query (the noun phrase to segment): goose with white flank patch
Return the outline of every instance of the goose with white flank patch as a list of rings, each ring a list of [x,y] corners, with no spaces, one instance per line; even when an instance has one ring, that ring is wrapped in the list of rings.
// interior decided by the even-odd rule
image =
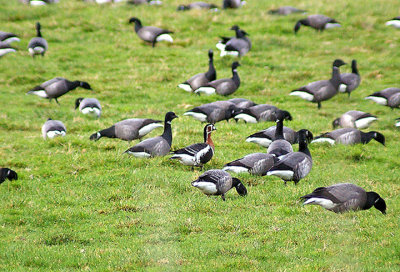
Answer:
[[[341,26],[336,20],[331,18],[324,15],[311,15],[307,17],[307,18],[299,20],[296,24],[294,28],[294,32],[296,35],[299,29],[300,29],[301,25],[308,26],[315,29],[317,31],[321,31],[321,32],[326,29],[332,28],[341,27]]]
[[[373,139],[385,146],[385,139],[384,135],[376,131],[364,132],[354,128],[342,128],[330,132],[324,133],[319,136],[315,137],[315,139],[311,143],[327,142],[333,145],[333,144],[338,143],[348,145],[359,144],[359,143],[363,144],[367,144]]]
[[[328,210],[336,213],[340,213],[350,211],[367,210],[374,206],[378,210],[384,214],[386,214],[386,202],[375,192],[367,192],[362,188],[356,185],[349,183],[341,183],[326,187],[320,187],[316,189],[311,193],[301,197],[304,201],[303,205],[318,205]]]
[[[284,119],[286,119],[290,118],[291,121],[291,117],[289,113],[285,111],[278,111],[277,113],[276,120],[276,124],[275,139],[269,146],[266,153],[274,155],[279,158],[280,157],[289,153],[293,152],[292,144],[284,139],[283,130],[283,123]]]
[[[205,164],[211,160],[214,154],[215,148],[211,136],[212,131],[217,130],[213,124],[207,124],[204,128],[204,143],[193,144],[184,148],[174,151],[173,152],[173,156],[169,159],[178,159],[181,163],[185,165],[192,166],[192,171],[194,166],[202,168],[204,164]]]
[[[3,42],[9,44],[13,42],[20,42],[20,40],[19,38],[16,34],[8,32],[0,31],[0,42]]]
[[[9,43],[4,42],[0,42],[0,57],[1,57],[9,53],[16,52],[16,49],[12,47]]]
[[[249,173],[253,175],[257,175],[262,176],[266,175],[267,171],[277,162],[276,156],[272,154],[262,153],[253,153],[245,156],[241,158],[228,163],[224,165],[223,170],[232,172],[237,173]]]
[[[232,9],[240,8],[242,6],[246,4],[246,1],[240,0],[223,0],[223,9],[231,8]]]
[[[172,143],[172,133],[171,124],[172,120],[179,117],[173,112],[168,112],[165,116],[164,127],[164,131],[162,135],[157,137],[147,139],[130,148],[124,152],[130,155],[141,158],[145,158],[159,156],[163,156],[167,155],[170,151]]]
[[[379,119],[375,116],[361,111],[358,111],[352,110],[345,113],[339,118],[335,119],[332,124],[333,128],[340,127],[338,126],[345,128],[352,128],[363,129],[368,128],[371,124],[373,122]]]
[[[81,81],[70,81],[64,78],[60,77],[56,77],[41,84],[34,87],[34,88],[27,92],[27,94],[31,94],[36,95],[43,98],[50,99],[48,100],[54,99],[59,105],[58,98],[61,96],[77,88],[77,87],[81,87],[85,89],[92,90],[91,86],[87,82]]]
[[[272,126],[266,129],[255,133],[251,135],[246,138],[246,142],[249,142],[257,144],[263,147],[264,147],[268,148],[271,143],[275,140],[276,126]],[[290,128],[283,126],[283,136],[285,140],[292,144],[298,143],[298,132],[297,132]]]
[[[233,117],[237,113],[242,110],[232,103],[226,103],[226,105],[219,105],[215,102],[213,103],[204,104],[194,108],[188,111],[183,114],[185,116],[190,116],[197,120],[214,124],[217,122],[225,120],[227,121]],[[227,101],[216,101],[219,102],[229,102]]]
[[[245,121],[247,123],[255,123],[269,121],[276,121],[278,112],[282,110],[272,105],[266,104],[260,104],[251,107],[242,109],[242,111],[235,115],[234,118],[236,120],[240,119]],[[285,119],[289,120],[293,120],[289,112],[285,111],[284,111],[286,115],[285,114]]]
[[[78,107],[83,114],[98,118],[101,116],[102,108],[100,102],[95,98],[77,98],[75,102],[75,111]]]
[[[66,128],[64,124],[61,121],[57,120],[52,120],[50,117],[44,124],[42,127],[42,135],[44,139],[48,138],[52,139],[58,136],[65,136],[66,134]]]
[[[307,145],[307,139],[312,139],[312,135],[310,131],[306,130],[299,130],[299,152],[293,152],[283,156],[267,173],[267,175],[274,175],[280,177],[285,183],[285,185],[287,181],[292,181],[296,184],[302,179],[308,175],[311,170],[312,166],[312,157]]]
[[[209,196],[212,195],[221,195],[221,197],[225,202],[225,193],[234,187],[240,196],[244,196],[247,195],[247,190],[240,180],[232,177],[229,173],[223,170],[213,169],[214,170],[209,170],[205,172],[197,179],[190,184],[200,190],[205,194]]]
[[[39,22],[37,22],[36,25],[37,36],[31,39],[28,45],[28,48],[29,54],[33,57],[37,56],[35,55],[40,55],[44,56],[45,53],[48,49],[48,44],[46,40],[42,37],[41,30],[41,26]]]
[[[192,92],[197,89],[216,79],[216,72],[213,61],[213,51],[209,49],[208,53],[209,59],[209,68],[207,72],[203,73],[196,74],[186,81],[178,85],[178,87],[188,92]]]
[[[216,47],[221,51],[220,55],[221,57],[229,55],[232,56],[237,56],[241,57],[248,53],[250,51],[251,47],[251,42],[249,38],[247,37],[249,34],[243,30],[242,30],[236,25],[235,25],[231,27],[231,30],[234,30],[236,35],[235,37],[220,37],[223,39],[217,43]]]
[[[396,28],[400,28],[400,16],[398,16],[386,22],[385,25],[390,26],[392,26]]]
[[[16,172],[8,168],[0,168],[0,184],[4,182],[7,179],[11,181],[12,180],[18,180],[18,176]]]
[[[269,14],[282,15],[288,15],[294,13],[306,13],[306,10],[302,10],[291,6],[283,6],[276,9],[273,9],[268,11]]]
[[[199,94],[203,93],[209,95],[217,93],[217,94],[225,96],[229,95],[233,93],[239,88],[240,84],[240,80],[239,76],[237,72],[237,67],[241,65],[237,62],[233,62],[232,65],[232,78],[226,78],[212,81],[207,83],[206,85],[195,90],[195,93]]]
[[[375,102],[381,105],[387,106],[393,108],[391,109],[399,107],[400,103],[400,88],[397,88],[391,87],[378,92],[376,92],[372,94],[365,98],[365,99],[374,101]]]
[[[179,5],[177,9],[179,11],[183,11],[197,9],[195,10],[204,9],[216,9],[219,7],[214,4],[203,2],[199,1],[201,2],[194,2],[187,5]]]
[[[130,18],[129,23],[135,23],[135,31],[139,37],[141,39],[152,44],[152,47],[155,47],[156,42],[165,41],[172,43],[173,42],[173,38],[169,34],[173,33],[173,32],[169,30],[151,26],[142,26],[142,25],[141,21],[137,18],[134,17]]]
[[[126,141],[130,142],[137,139],[141,140],[145,136],[153,130],[159,127],[162,127],[162,121],[158,120],[148,119],[133,118],[131,119],[126,119],[116,123],[110,127],[99,131],[95,133],[90,136],[90,140],[96,141],[103,137],[110,138],[117,138]]]
[[[349,98],[351,93],[351,92],[356,89],[359,85],[361,81],[361,78],[358,71],[357,64],[356,60],[352,60],[352,73],[346,73],[340,74],[340,79],[339,92],[346,93],[348,93]]]

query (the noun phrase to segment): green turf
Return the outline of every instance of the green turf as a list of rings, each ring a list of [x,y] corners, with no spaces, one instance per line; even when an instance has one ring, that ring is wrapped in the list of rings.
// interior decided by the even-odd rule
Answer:
[[[400,269],[399,216],[399,131],[393,125],[400,112],[363,99],[367,95],[388,87],[398,87],[400,62],[400,31],[384,25],[385,21],[398,15],[398,1],[361,1],[339,0],[333,2],[314,0],[304,2],[251,0],[241,9],[212,13],[204,11],[175,12],[176,7],[185,1],[165,1],[163,6],[96,5],[74,0],[61,0],[59,4],[45,7],[31,7],[12,1],[2,0],[0,12],[1,30],[17,33],[21,38],[18,52],[4,56],[0,61],[0,165],[18,171],[19,180],[0,184],[0,271],[82,270],[101,271],[163,270],[206,271],[396,271]],[[238,91],[228,98],[239,97],[251,99],[257,103],[269,103],[289,111],[295,120],[284,124],[295,129],[307,128],[316,135],[331,129],[331,122],[348,110],[356,109],[376,114],[380,118],[370,128],[386,135],[386,148],[373,140],[369,145],[348,146],[310,145],[314,163],[311,173],[295,187],[293,183],[284,186],[282,181],[274,177],[239,176],[248,189],[248,197],[240,197],[234,190],[228,193],[226,203],[216,196],[208,198],[189,184],[202,173],[165,158],[137,159],[121,154],[131,145],[115,139],[88,140],[91,134],[125,118],[142,117],[162,119],[167,111],[174,111],[181,117],[173,121],[173,149],[201,141],[204,124],[181,115],[191,107],[225,98],[216,96],[195,96],[175,87],[191,76],[207,70],[207,49],[214,48],[219,36],[234,35],[229,29],[235,23],[250,34],[254,47],[240,62],[239,73],[242,83]],[[386,201],[388,208],[386,217],[375,209],[354,213],[336,214],[315,206],[302,206],[298,198],[318,187],[342,182],[351,182],[379,193]],[[329,78],[332,60],[339,57],[350,63],[353,58],[358,60],[362,83],[350,98],[340,93],[317,110],[316,105],[288,95],[290,90],[316,80]],[[226,163],[251,152],[264,152],[262,148],[243,140],[252,133],[268,127],[274,123],[244,124],[231,122],[217,123],[213,138],[216,148],[215,158],[204,168],[220,168]],[[288,4],[333,17],[344,27],[319,33],[303,26],[295,37],[292,26],[305,15],[281,17],[268,15],[268,9]],[[56,76],[88,81],[95,91],[77,89],[59,99],[61,106],[38,97],[24,95],[32,87]],[[173,46],[161,42],[154,50],[137,37],[128,21],[131,16],[139,17],[144,24],[175,30]],[[103,117],[94,121],[74,110],[74,100],[79,97],[97,97],[103,105]],[[42,25],[42,34],[50,44],[46,57],[31,59],[25,47],[35,34],[34,24],[39,19]],[[48,117],[63,121],[67,127],[67,137],[44,141],[41,136],[41,126]],[[216,51],[215,63],[218,78],[231,77],[230,66],[234,58],[221,59]],[[158,128],[147,137],[159,135],[162,130]],[[350,72],[350,66],[343,66],[342,72]]]

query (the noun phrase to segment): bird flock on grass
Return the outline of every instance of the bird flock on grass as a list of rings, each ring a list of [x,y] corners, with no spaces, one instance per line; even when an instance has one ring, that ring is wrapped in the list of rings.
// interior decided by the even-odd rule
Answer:
[[[238,123],[276,122],[276,126],[272,126],[248,136],[246,141],[267,148],[265,152],[252,153],[230,162],[225,163],[220,169],[209,169],[190,184],[207,195],[220,195],[225,201],[225,195],[233,186],[241,197],[248,193],[243,182],[230,174],[245,173],[261,176],[277,176],[285,182],[292,181],[296,184],[311,172],[313,165],[312,155],[307,146],[311,143],[327,142],[331,144],[367,144],[373,139],[385,146],[385,135],[376,131],[364,132],[372,123],[378,120],[377,116],[357,110],[350,110],[333,121],[333,131],[323,133],[315,137],[312,132],[305,128],[297,131],[285,126],[284,122],[296,119],[287,111],[270,104],[258,104],[248,99],[235,97],[227,100],[219,100],[194,107],[183,114],[206,124],[203,131],[203,141],[175,150],[171,150],[173,138],[172,121],[179,117],[172,111],[165,114],[164,121],[145,118],[125,119],[90,135],[89,140],[97,141],[101,138],[116,138],[129,142],[139,140],[137,144],[123,152],[138,158],[149,158],[159,156],[170,156],[171,161],[177,161],[186,166],[203,168],[213,157],[218,155],[212,139],[212,134],[216,129],[216,122],[233,119]],[[229,96],[239,91],[241,80],[237,71],[240,66],[239,59],[248,55],[252,48],[252,43],[247,32],[238,25],[233,25],[231,29],[235,35],[231,37],[221,36],[216,48],[220,51],[220,57],[230,56],[236,59],[231,63],[232,77],[219,79],[214,65],[214,52],[210,49],[208,53],[208,71],[189,77],[177,86],[189,93],[198,94]],[[367,192],[359,186],[348,183],[341,183],[330,186],[317,188],[311,193],[301,197],[305,204],[319,205],[326,209],[337,213],[352,210],[364,210],[373,207],[386,214],[386,203],[376,192]],[[361,79],[356,60],[351,60],[351,73],[341,73],[339,69],[347,63],[340,59],[335,59],[332,64],[331,78],[315,81],[291,91],[288,95],[297,96],[309,102],[317,103],[319,109],[327,101],[339,93],[347,93],[349,97],[360,85]],[[34,87],[26,93],[52,100],[59,104],[58,98],[79,87],[92,91],[89,83],[77,80],[73,81],[60,77],[56,77]],[[134,25],[134,31],[139,38],[154,47],[160,42],[174,43],[174,31],[157,27],[144,25],[138,17],[131,17],[128,22]],[[324,15],[317,14],[308,16],[297,21],[294,27],[294,34],[299,35],[300,26],[309,26],[318,32],[342,26],[337,20]],[[391,87],[372,94],[365,98],[394,109],[400,107],[400,88]],[[37,35],[29,41],[28,52],[34,58],[38,56],[44,57],[51,46],[42,35],[42,26],[38,21],[35,25]],[[101,104],[96,98],[80,97],[75,99],[75,109],[86,115],[99,119],[102,114]],[[49,118],[42,127],[42,137],[46,139],[67,135],[67,130],[62,121]],[[0,31],[0,57],[16,51],[12,44],[20,41],[19,37],[13,33]],[[220,12],[217,4],[200,2],[179,5],[176,10],[183,11],[194,9]],[[269,10],[270,15],[289,15],[295,13],[306,14],[305,10],[287,6]],[[17,173],[9,168],[0,168],[0,182],[19,179]],[[222,10],[242,8],[247,2],[239,0],[222,0]],[[55,0],[20,0],[20,2],[34,6],[43,6],[60,2]],[[128,4],[162,5],[162,1],[140,0],[127,0]],[[163,126],[164,132],[159,136],[142,140],[149,132]],[[386,25],[400,28],[400,17],[396,17],[386,22]],[[87,1],[101,4],[122,1],[110,0],[93,0]],[[297,151],[293,149],[292,144],[300,144]],[[51,36],[50,31],[44,31],[47,37]],[[395,125],[400,127],[400,117]],[[301,35],[308,35],[304,29]]]

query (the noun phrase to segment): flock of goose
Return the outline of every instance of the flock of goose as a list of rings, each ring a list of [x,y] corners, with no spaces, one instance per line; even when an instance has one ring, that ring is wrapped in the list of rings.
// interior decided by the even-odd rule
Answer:
[[[123,120],[92,134],[90,140],[96,141],[103,137],[120,139],[126,141],[140,140],[154,129],[164,126],[164,131],[160,136],[146,139],[128,149],[124,153],[140,158],[171,155],[170,160],[176,160],[189,167],[202,167],[212,159],[215,149],[211,136],[217,122],[232,119],[249,123],[273,121],[276,125],[248,136],[246,141],[267,148],[267,152],[253,153],[227,163],[220,169],[213,169],[205,172],[191,184],[207,195],[220,195],[225,201],[225,195],[233,186],[241,197],[247,194],[247,190],[241,181],[229,174],[246,172],[253,175],[267,176],[272,175],[280,177],[284,182],[292,181],[296,184],[310,173],[313,163],[308,144],[322,142],[349,144],[366,144],[374,139],[385,146],[385,136],[377,131],[364,132],[359,129],[367,129],[378,118],[372,114],[355,110],[348,111],[332,122],[334,128],[342,127],[315,137],[307,128],[296,131],[284,126],[284,120],[292,120],[292,115],[287,111],[268,104],[257,104],[247,99],[234,98],[201,105],[187,111],[183,115],[207,123],[204,128],[204,142],[194,144],[171,152],[172,140],[172,121],[179,117],[173,112],[166,113],[163,125],[161,120],[135,118]],[[346,182],[326,187],[317,188],[311,193],[301,197],[305,204],[319,205],[331,211],[338,212],[369,209],[373,206],[383,213],[387,212],[385,202],[376,192],[367,192],[361,187]],[[292,91],[290,95],[315,103],[321,108],[321,102],[328,100],[340,92],[351,94],[359,85],[361,81],[356,60],[352,60],[352,72],[340,74],[340,67],[346,64],[342,59],[336,59],[332,65],[331,79],[315,81]],[[207,72],[196,74],[177,86],[190,93],[211,95],[215,94],[226,96],[234,93],[240,88],[240,78],[237,70],[240,64],[237,60],[232,63],[232,78],[217,79],[213,59],[214,51],[208,50],[209,67]],[[34,87],[27,93],[58,102],[58,98],[79,87],[91,90],[91,86],[87,82],[70,80],[60,77],[56,77]],[[221,57],[227,56],[244,57],[253,47],[247,33],[235,24],[231,29],[236,33],[234,37],[222,37],[216,46],[221,52]],[[173,42],[172,31],[151,26],[143,26],[139,18],[131,17],[128,23],[134,23],[135,32],[139,38],[155,47],[158,42]],[[298,33],[301,26],[308,26],[318,31],[341,26],[336,20],[323,15],[311,15],[295,23],[294,34]],[[400,88],[388,88],[374,93],[365,98],[392,108],[400,107]],[[102,111],[101,103],[95,98],[76,98],[74,107],[83,113],[100,119]],[[44,56],[49,47],[48,43],[42,36],[40,23],[36,23],[36,36],[29,42],[28,51],[32,57],[39,55]],[[45,139],[66,135],[67,128],[61,121],[48,119],[42,127],[42,135]],[[0,32],[0,57],[15,50],[10,44],[19,41],[18,35],[7,32]],[[181,6],[176,9],[182,11],[190,9],[217,9],[217,5],[201,2],[197,2]],[[282,7],[268,12],[272,14],[287,15],[293,13],[302,13],[306,11],[291,7]],[[7,168],[0,168],[0,184],[6,179],[18,179],[17,172]],[[224,0],[222,8],[239,8],[246,2],[238,0]],[[47,0],[22,1],[32,5],[42,5],[58,2]],[[389,25],[400,28],[400,16],[386,22]],[[142,1],[127,1],[132,4],[150,4],[154,1],[146,0]],[[296,153],[291,146],[296,142],[300,145]],[[102,3],[111,1],[93,0]],[[400,126],[400,122],[395,125]]]

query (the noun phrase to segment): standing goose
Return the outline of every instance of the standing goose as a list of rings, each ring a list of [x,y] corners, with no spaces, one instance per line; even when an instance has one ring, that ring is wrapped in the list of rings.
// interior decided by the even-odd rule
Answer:
[[[392,26],[396,28],[400,28],[400,16],[398,16],[386,22],[385,25],[390,26]]]
[[[194,108],[188,111],[183,114],[185,116],[190,116],[202,122],[206,122],[214,124],[217,122],[231,119],[236,113],[242,111],[236,105],[232,103],[227,107],[222,107],[213,103],[209,103]]]
[[[358,144],[358,143],[367,144],[373,139],[385,146],[385,139],[384,135],[378,132],[374,131],[367,132],[365,133],[357,129],[353,128],[342,128],[330,132],[324,133],[314,138],[316,139],[312,141],[312,143],[317,142],[315,143],[322,142],[328,142],[331,144],[339,143],[347,145]]]
[[[308,175],[311,170],[312,166],[312,157],[307,145],[307,138],[312,138],[311,132],[307,130],[299,130],[299,151],[295,152],[289,153],[281,158],[267,173],[267,175],[274,175],[280,177],[285,183],[285,185],[287,181],[294,181],[296,185],[301,179]]]
[[[207,3],[203,2],[194,2],[187,5],[179,5],[177,9],[178,11],[182,11],[194,9],[216,9],[219,7],[214,4]]]
[[[157,137],[147,139],[130,148],[124,152],[128,154],[136,157],[143,158],[167,155],[170,151],[172,143],[172,135],[171,124],[172,120],[179,117],[173,112],[168,112],[165,116],[164,127],[164,131],[162,135]]]
[[[101,116],[102,107],[101,106],[99,101],[95,98],[77,98],[75,102],[75,111],[78,107],[83,114],[98,118]]]
[[[103,137],[110,138],[117,138],[129,142],[133,140],[140,139],[145,136],[149,133],[156,128],[163,126],[160,120],[133,118],[135,119],[126,119],[116,123],[110,127],[102,130],[95,133],[90,136],[90,140],[96,141]]]
[[[255,175],[264,176],[267,172],[277,161],[276,156],[272,154],[262,153],[253,153],[245,156],[241,158],[225,164],[223,170],[238,173],[246,172]]]
[[[232,63],[232,76],[233,77],[229,78],[218,79],[207,83],[205,86],[201,87],[194,91],[196,94],[204,93],[208,95],[216,93],[220,95],[228,95],[232,94],[239,88],[240,84],[240,80],[239,76],[237,72],[237,68],[241,65],[236,61]]]
[[[357,68],[357,64],[356,60],[352,60],[352,73],[344,73],[340,75],[340,80],[341,82],[339,88],[339,92],[346,93],[348,93],[349,98],[351,93],[351,92],[356,89],[359,85],[361,81],[361,77],[360,76]]]
[[[276,9],[273,9],[268,11],[269,14],[284,15],[288,15],[294,13],[306,13],[306,10],[297,9],[297,8],[289,6],[283,6]]]
[[[246,4],[246,1],[238,0],[223,0],[223,9],[231,8],[232,9],[240,8],[242,6]]]
[[[56,77],[41,84],[35,87],[31,90],[26,93],[36,95],[43,98],[50,99],[48,100],[55,99],[58,105],[59,103],[57,99],[61,96],[73,90],[78,87],[83,87],[81,88],[92,90],[90,86],[87,82],[81,81],[70,81],[64,78],[60,77]]]
[[[65,136],[66,134],[66,128],[64,124],[61,121],[57,120],[52,120],[50,117],[44,124],[42,127],[42,135],[44,139],[48,138],[52,139],[58,136]]]
[[[15,34],[13,33],[0,31],[0,42],[8,43],[9,44],[13,42],[20,42],[20,41],[19,37]]]
[[[342,27],[341,26],[336,20],[326,16],[322,15],[311,15],[307,17],[307,18],[299,20],[296,24],[294,28],[295,35],[297,33],[301,26],[302,25],[311,27],[318,31],[322,31],[326,29],[338,27]]]
[[[9,43],[4,42],[0,42],[0,57],[1,57],[9,53],[16,52],[16,49],[12,47]]]
[[[229,55],[233,56],[237,56],[241,57],[245,55],[246,53],[250,51],[251,47],[251,43],[250,39],[246,37],[249,34],[243,30],[242,30],[236,25],[235,25],[230,29],[235,31],[236,37],[222,37],[222,41],[221,41],[215,46],[221,51],[220,55],[221,57]]]
[[[339,213],[350,211],[366,210],[369,209],[373,206],[384,214],[386,214],[386,202],[375,192],[367,192],[362,188],[350,183],[341,183],[326,187],[320,187],[316,189],[311,193],[301,197],[304,201],[303,205],[319,205],[327,210]]]
[[[11,181],[12,180],[18,180],[18,176],[16,172],[8,168],[0,168],[0,184],[4,182],[7,179]]]
[[[398,107],[400,104],[400,88],[397,88],[391,87],[378,92],[376,92],[365,98],[365,99],[374,101],[375,102],[379,104],[387,106],[393,108],[391,109]]]
[[[352,110],[345,113],[339,118],[335,119],[332,124],[333,128],[340,127],[338,126],[345,128],[352,128],[363,129],[368,128],[371,124],[372,122],[377,120],[377,117],[366,112]]]
[[[42,37],[41,30],[41,26],[39,22],[37,22],[36,25],[37,37],[31,39],[28,45],[28,49],[29,53],[32,57],[35,57],[35,55],[40,55],[44,56],[44,55],[48,48],[48,44],[46,40],[43,38]]]
[[[184,148],[174,151],[173,153],[174,155],[169,159],[178,159],[182,164],[192,166],[192,170],[194,166],[201,167],[212,159],[215,150],[213,142],[211,136],[212,131],[217,130],[213,124],[207,124],[204,128],[204,143],[193,144]]]
[[[149,26],[142,26],[142,25],[141,21],[137,18],[134,17],[130,18],[129,23],[135,23],[135,31],[139,37],[141,39],[152,44],[152,47],[155,47],[155,44],[160,41],[166,41],[172,43],[174,39],[168,34],[173,33],[173,32],[169,30],[163,29],[157,27]]]
[[[275,140],[276,126],[271,126],[271,127],[253,134],[249,136],[246,138],[246,142],[251,142],[260,145],[260,146],[268,148],[271,143]],[[283,129],[283,138],[291,144],[298,143],[298,132],[295,131],[289,128],[284,126]]]
[[[178,85],[178,87],[188,92],[192,92],[197,89],[216,79],[216,71],[213,62],[213,51],[209,49],[208,53],[209,59],[209,68],[207,72],[205,73],[200,73],[193,76],[191,78],[184,82]]]
[[[280,110],[280,109],[274,106],[267,104],[260,104],[247,108],[243,109],[243,110],[233,117],[237,120],[237,119],[241,119],[243,120],[247,123],[255,123],[269,121],[276,121],[277,119],[277,115]],[[286,116],[285,114],[287,120],[292,120],[292,118],[289,112],[285,111]]]
[[[247,195],[247,190],[240,180],[232,177],[229,173],[223,170],[213,169],[214,170],[209,170],[200,175],[199,178],[191,183],[193,186],[201,190],[204,194],[208,195],[221,195],[221,197],[225,202],[225,193],[233,187],[235,187],[239,195],[243,196]]]
[[[268,155],[269,154],[274,155],[279,158],[280,157],[289,153],[293,152],[292,144],[284,139],[283,130],[283,120],[291,117],[289,113],[285,111],[279,111],[277,112],[276,121],[275,140],[270,144],[267,150]]]

